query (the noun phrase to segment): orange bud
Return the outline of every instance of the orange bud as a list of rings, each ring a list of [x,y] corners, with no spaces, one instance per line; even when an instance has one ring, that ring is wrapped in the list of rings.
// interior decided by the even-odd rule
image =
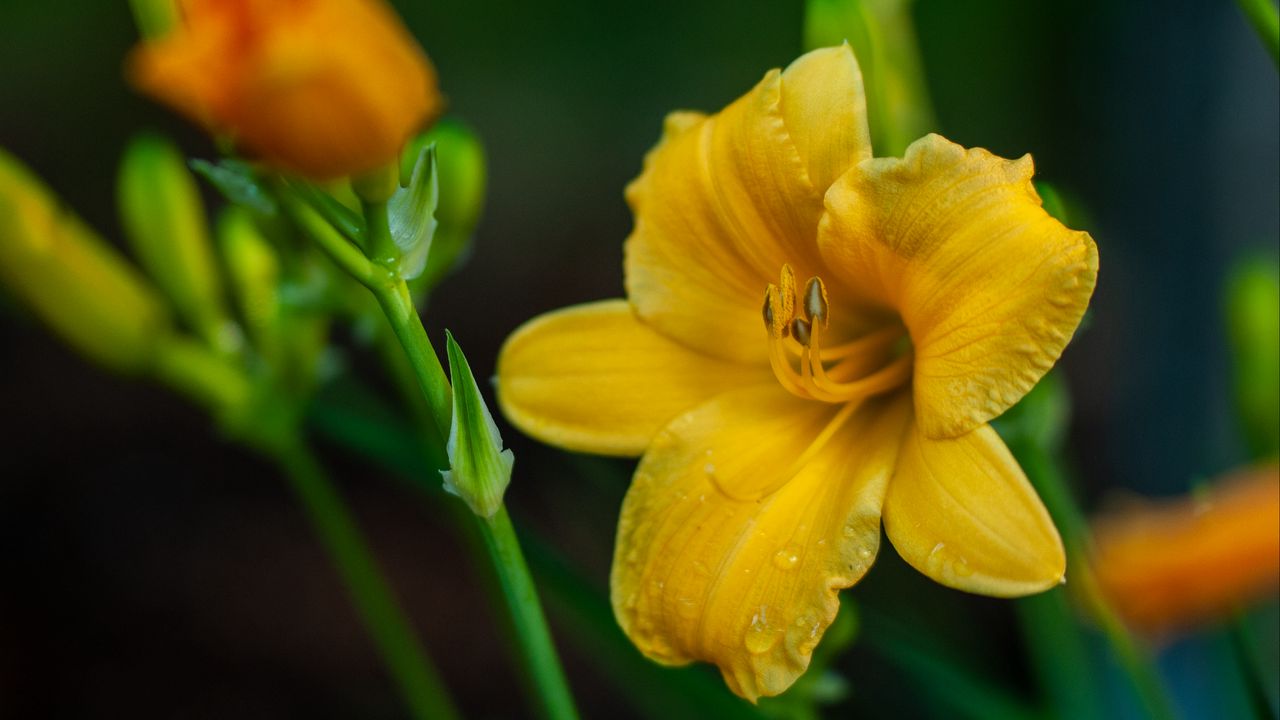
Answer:
[[[1138,630],[1161,631],[1210,620],[1276,591],[1280,576],[1280,468],[1271,466],[1237,472],[1216,482],[1208,492],[1158,504],[1146,504],[1100,518],[1094,525],[1096,545],[1096,575],[1101,589],[1124,619]]]
[[[364,173],[397,160],[402,146],[440,113],[442,103],[433,66],[383,0],[184,0],[179,26],[165,37],[142,43],[131,55],[127,68],[130,81],[140,90],[178,109],[215,132],[229,134],[236,142],[274,166],[320,180]]]

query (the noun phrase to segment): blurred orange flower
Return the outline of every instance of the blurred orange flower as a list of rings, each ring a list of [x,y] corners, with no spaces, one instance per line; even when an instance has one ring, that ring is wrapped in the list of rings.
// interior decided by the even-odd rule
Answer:
[[[1146,503],[1099,518],[1094,525],[1096,544],[1096,571],[1099,584],[1118,612],[1135,628],[1148,631],[1162,631],[1207,620],[1248,602],[1275,592],[1280,578],[1280,468],[1275,465],[1236,472],[1220,480],[1208,492],[1161,503]]]
[[[128,77],[135,86],[217,132],[230,134],[234,140],[275,166],[321,180],[367,172],[395,160],[405,142],[439,113],[442,104],[433,67],[418,45],[386,5],[379,0],[187,0],[181,3],[180,26],[160,39],[144,42],[129,59]]]

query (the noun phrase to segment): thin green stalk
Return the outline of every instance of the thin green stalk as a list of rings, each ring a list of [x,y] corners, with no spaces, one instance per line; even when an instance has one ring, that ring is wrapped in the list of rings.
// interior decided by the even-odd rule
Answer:
[[[1280,68],[1280,14],[1273,0],[1237,0],[1242,11],[1276,64]]]
[[[1088,559],[1088,535],[1087,524],[1069,488],[1063,471],[1045,450],[1031,443],[1019,443],[1011,448],[1027,475],[1038,491],[1061,533],[1068,558],[1068,577],[1100,627],[1122,668],[1130,680],[1147,715],[1154,720],[1172,720],[1176,717],[1166,691],[1147,654],[1125,625],[1099,587]]]
[[[285,472],[344,581],[353,601],[416,719],[450,719],[459,717],[448,696],[444,686],[414,631],[339,495],[326,477],[320,465],[301,441],[285,441],[272,449],[276,459]]]
[[[441,437],[448,438],[452,411],[451,389],[445,372],[418,315],[407,286],[401,279],[391,284],[373,284],[369,286],[387,318],[396,336],[408,357],[421,390],[427,401]]]
[[[577,718],[577,713],[530,573],[507,511],[503,506],[493,517],[480,522],[481,533],[498,578],[529,676],[527,680],[537,691],[544,716],[553,720],[568,720]]]
[[[1242,612],[1237,610],[1228,627],[1230,643],[1234,657],[1238,665],[1239,674],[1245,686],[1250,706],[1258,720],[1269,720],[1275,716],[1275,711],[1264,681],[1265,675],[1258,666],[1257,651],[1248,626],[1248,617]]]
[[[366,235],[373,260],[380,264],[395,263],[399,256],[399,250],[394,241],[390,229],[386,202],[372,202],[362,201],[362,207],[366,225]]]
[[[536,691],[546,717],[556,720],[577,718],[577,713],[530,575],[505,508],[501,508],[492,519],[477,518],[500,583],[530,681]],[[441,437],[449,437],[452,412],[452,396],[450,384],[413,303],[408,286],[394,270],[388,269],[388,279],[364,282],[375,296],[411,364]],[[375,257],[374,265],[392,269],[396,255],[385,203],[363,202],[367,243]]]

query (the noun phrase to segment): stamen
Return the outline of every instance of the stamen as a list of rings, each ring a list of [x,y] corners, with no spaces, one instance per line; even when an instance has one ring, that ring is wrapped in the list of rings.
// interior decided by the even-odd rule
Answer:
[[[811,337],[811,326],[809,322],[802,318],[796,318],[792,321],[791,328],[792,335],[802,346],[807,347],[810,345]]]
[[[825,284],[820,277],[812,277],[806,284],[803,295],[797,298],[794,273],[790,265],[783,265],[779,285],[767,284],[761,316],[766,326],[770,365],[779,383],[791,393],[801,398],[830,403],[850,404],[894,388],[910,379],[913,357],[908,353],[884,365],[891,358],[890,347],[904,336],[902,325],[894,324],[828,349],[822,348],[821,341],[830,323],[830,305]]]
[[[795,308],[796,286],[795,275],[793,270],[789,264],[784,264],[780,274],[779,293],[783,314],[786,318],[786,322],[790,322],[791,318],[795,316]]]
[[[887,347],[905,335],[902,326],[895,324],[880,329],[846,342],[830,347],[822,348],[821,356],[824,361],[831,361],[854,355],[864,354]]]
[[[771,338],[779,338],[787,336],[794,311],[794,301],[788,304],[782,300],[778,287],[770,283],[766,289],[762,313],[766,327],[769,331]]]
[[[777,380],[790,392],[803,398],[812,398],[805,389],[801,378],[791,366],[789,361],[783,353],[783,346],[782,339],[770,336],[768,340],[770,361],[771,366]]]
[[[829,304],[825,285],[821,279],[815,276],[809,279],[804,292],[803,305],[804,317],[812,323],[816,324],[820,322],[825,328],[828,322]]]

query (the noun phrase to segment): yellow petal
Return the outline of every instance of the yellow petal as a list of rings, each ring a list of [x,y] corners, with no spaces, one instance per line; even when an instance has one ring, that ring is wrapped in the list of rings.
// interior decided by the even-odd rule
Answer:
[[[673,421],[657,438],[641,462],[623,506],[611,579],[613,605],[620,625],[640,650],[658,662],[677,665],[699,660],[717,663],[730,689],[749,699],[781,693],[807,668],[812,651],[838,611],[837,591],[855,584],[868,569],[878,548],[880,508],[910,407],[905,395],[866,404],[803,464],[795,466],[813,440],[839,410],[833,406],[799,400],[777,387],[745,389],[722,395]]]
[[[934,134],[913,143],[903,159],[874,159],[845,174],[830,190],[819,243],[829,264],[869,299],[898,310],[910,332],[916,355],[914,386],[917,421],[929,437],[956,437],[997,416],[1022,397],[1057,360],[1081,319],[1095,284],[1098,262],[1096,247],[1087,233],[1069,230],[1045,213],[1030,180],[1034,169],[1029,156],[1010,162],[981,149],[966,150]]]
[[[504,415],[524,432],[546,442],[572,450],[611,455],[639,455],[669,420],[723,391],[752,384],[777,384],[766,366],[743,366],[708,357],[681,346],[639,322],[625,300],[609,300],[566,308],[535,318],[514,332],[503,347],[498,360],[498,400]]]
[[[662,142],[646,157],[644,171],[626,190],[637,224],[627,243],[626,264],[628,295],[642,317],[657,328],[691,346],[730,359],[763,361],[767,352],[761,338],[759,302],[767,282],[776,281],[783,263],[790,263],[802,279],[817,273],[820,264],[815,241],[827,184],[870,153],[860,73],[849,47],[818,49],[798,59],[785,72],[771,71],[754,89],[713,117],[680,112],[668,118]]]
[[[1060,537],[1040,499],[998,435],[987,425],[954,439],[930,440],[914,422],[905,439],[884,507],[885,532],[903,559],[940,584],[971,592],[1000,597],[1019,596],[1045,590],[1061,582],[1065,571],[1065,556]]]

